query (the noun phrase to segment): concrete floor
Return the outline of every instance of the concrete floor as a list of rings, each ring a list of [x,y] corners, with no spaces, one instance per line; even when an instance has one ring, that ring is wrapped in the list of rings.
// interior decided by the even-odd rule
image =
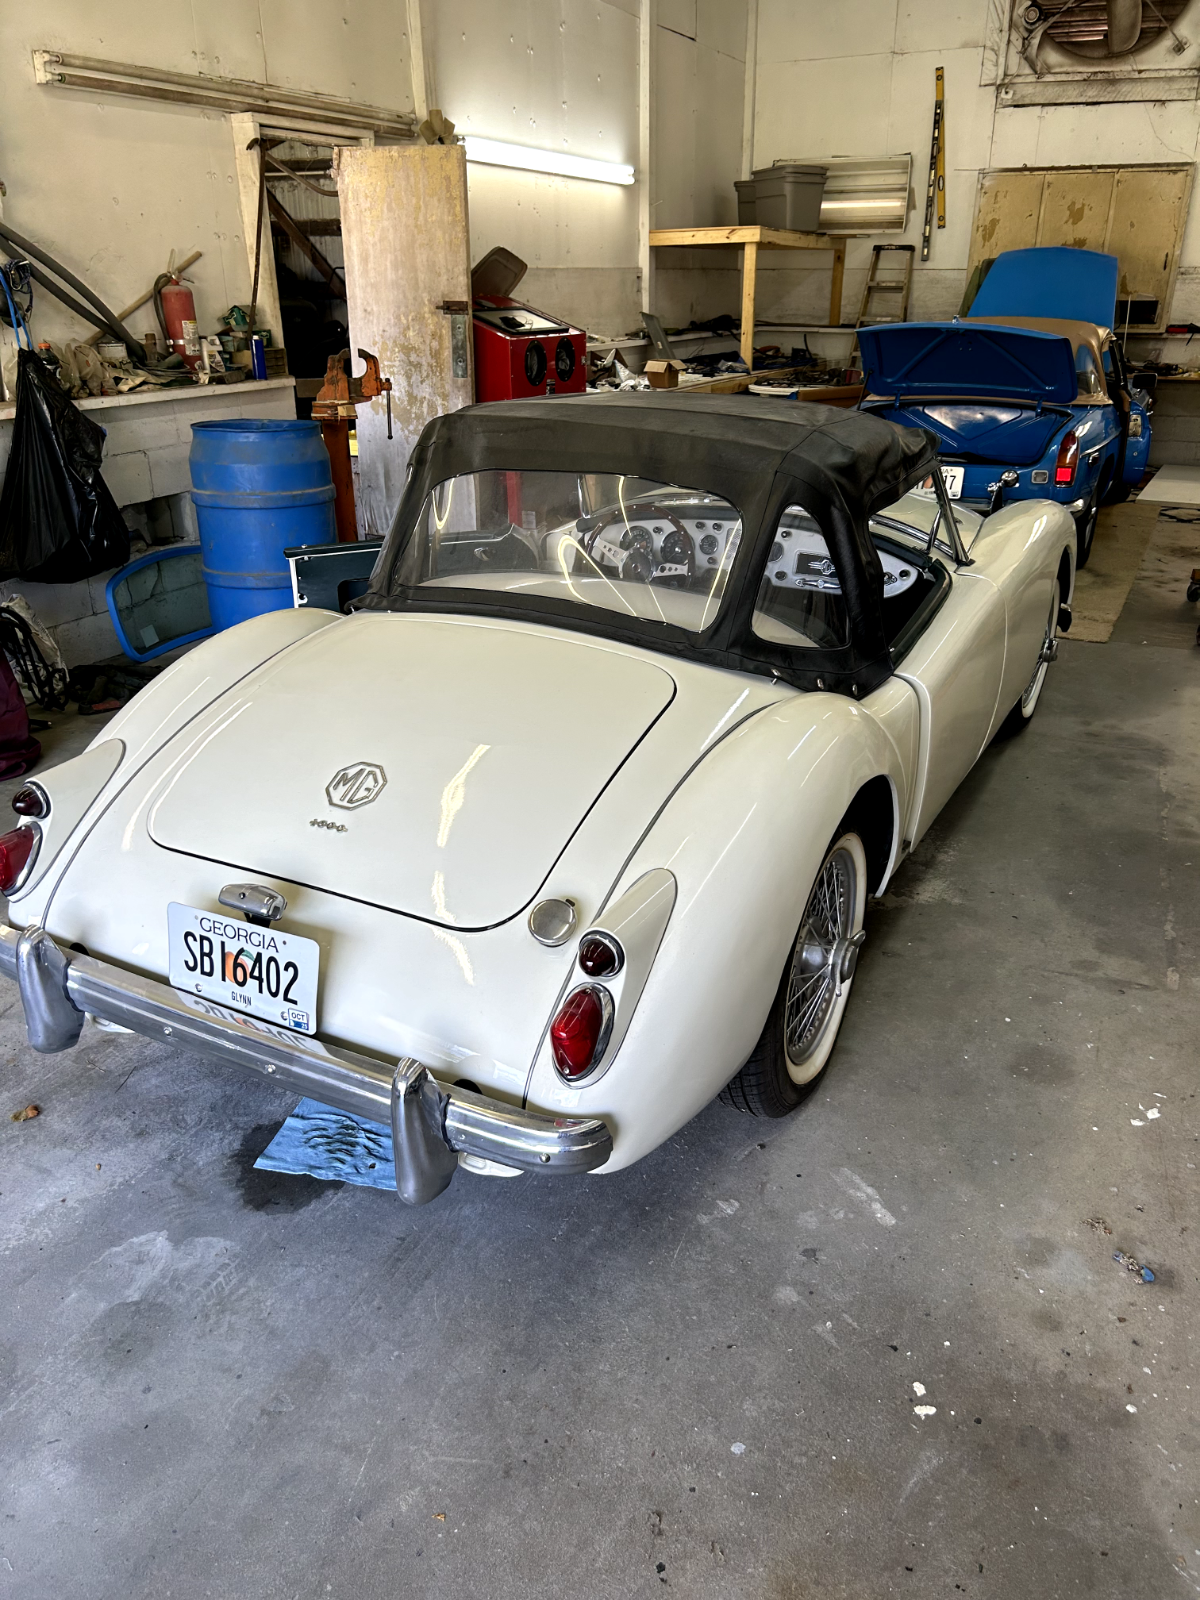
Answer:
[[[1108,645],[1064,644],[1033,727],[986,755],[868,922],[869,937],[835,1063],[813,1098],[789,1121],[756,1124],[715,1103],[655,1156],[608,1181],[458,1179],[444,1198],[415,1213],[385,1193],[262,1174],[250,1165],[292,1103],[288,1097],[162,1046],[87,1030],[77,1052],[39,1059],[26,1048],[13,992],[0,1022],[4,1112],[37,1100],[42,1117],[0,1127],[0,1598],[100,1600],[651,1596],[667,1588],[697,1600],[874,1600],[874,1596],[1161,1597],[1200,1592],[1200,1399],[1195,1037],[1200,1016],[1200,713],[1193,611],[1181,603],[1182,580],[1135,587],[1131,620]],[[1146,1285],[1112,1259],[1119,1248],[1154,1267]]]

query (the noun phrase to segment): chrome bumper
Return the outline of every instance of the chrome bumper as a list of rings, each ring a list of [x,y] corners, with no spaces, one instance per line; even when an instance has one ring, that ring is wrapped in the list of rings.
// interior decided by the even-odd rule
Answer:
[[[600,1118],[560,1118],[516,1108],[436,1079],[416,1059],[404,1058],[393,1068],[359,1054],[246,1017],[94,958],[61,950],[46,932],[1,926],[0,973],[18,982],[31,1046],[46,1054],[70,1048],[78,1041],[86,1012],[150,1038],[162,1039],[268,1076],[284,1087],[392,1129],[398,1192],[408,1204],[428,1203],[448,1186],[462,1153],[523,1171],[576,1175],[599,1168],[612,1154],[612,1136]]]

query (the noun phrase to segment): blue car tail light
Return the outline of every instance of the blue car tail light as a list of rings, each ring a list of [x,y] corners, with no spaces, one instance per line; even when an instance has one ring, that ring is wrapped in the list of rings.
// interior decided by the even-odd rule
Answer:
[[[1063,437],[1059,447],[1054,477],[1055,485],[1068,486],[1073,483],[1078,462],[1079,442],[1076,432],[1071,428]]]

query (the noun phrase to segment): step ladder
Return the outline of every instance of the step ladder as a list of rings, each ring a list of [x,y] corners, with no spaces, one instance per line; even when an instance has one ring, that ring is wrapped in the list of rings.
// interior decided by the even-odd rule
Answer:
[[[912,244],[877,244],[873,247],[871,261],[855,328],[907,321],[916,246]],[[889,261],[888,267],[903,266],[902,276],[881,276],[885,252],[900,255],[901,262]]]

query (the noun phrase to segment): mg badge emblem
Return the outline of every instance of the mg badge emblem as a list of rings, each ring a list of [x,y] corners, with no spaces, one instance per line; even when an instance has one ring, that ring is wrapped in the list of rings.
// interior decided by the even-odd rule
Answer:
[[[387,784],[386,774],[380,765],[370,763],[356,763],[344,767],[337,772],[326,787],[326,796],[332,806],[344,809],[357,809],[373,801]]]

